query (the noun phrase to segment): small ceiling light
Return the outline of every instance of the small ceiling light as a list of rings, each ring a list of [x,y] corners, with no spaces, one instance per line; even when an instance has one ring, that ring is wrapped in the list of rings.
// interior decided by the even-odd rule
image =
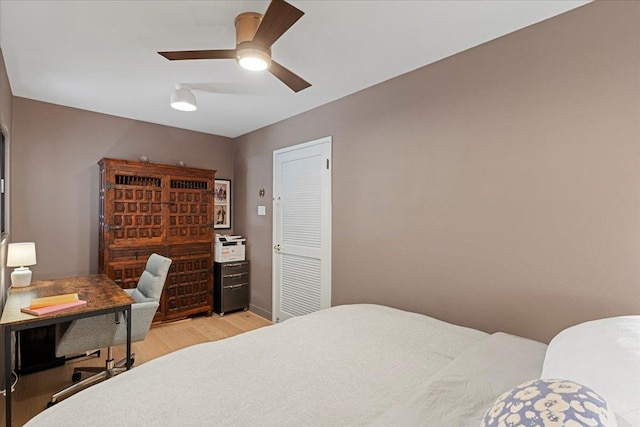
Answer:
[[[268,51],[247,43],[246,47],[241,46],[246,43],[241,43],[236,52],[236,58],[238,63],[245,69],[253,71],[261,71],[267,69],[271,64],[271,57]]]
[[[173,92],[171,96],[171,107],[178,110],[183,111],[194,111],[197,109],[197,105],[195,96],[187,86],[178,84]]]

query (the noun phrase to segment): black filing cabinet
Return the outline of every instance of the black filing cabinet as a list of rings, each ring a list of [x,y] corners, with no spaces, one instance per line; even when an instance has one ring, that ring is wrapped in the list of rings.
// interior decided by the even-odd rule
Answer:
[[[221,316],[228,312],[240,309],[247,310],[249,307],[249,261],[218,262],[214,262],[214,311]]]

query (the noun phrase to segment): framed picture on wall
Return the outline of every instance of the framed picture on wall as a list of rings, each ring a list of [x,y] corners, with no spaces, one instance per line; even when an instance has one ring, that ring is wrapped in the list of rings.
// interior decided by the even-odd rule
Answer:
[[[227,229],[231,228],[231,181],[226,179],[215,179],[214,190],[214,222],[215,220],[214,229]]]

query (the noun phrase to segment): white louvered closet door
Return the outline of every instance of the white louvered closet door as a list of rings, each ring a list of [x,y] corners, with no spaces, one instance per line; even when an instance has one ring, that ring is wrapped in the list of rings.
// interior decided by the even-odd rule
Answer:
[[[291,317],[305,314],[329,307],[331,303],[331,171],[330,167],[331,151],[331,137],[274,151],[273,280],[273,320],[277,322]]]

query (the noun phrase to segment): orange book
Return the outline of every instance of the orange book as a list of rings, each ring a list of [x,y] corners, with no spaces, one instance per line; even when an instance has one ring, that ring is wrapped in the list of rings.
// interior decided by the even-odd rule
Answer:
[[[69,293],[71,294],[55,295],[55,296],[36,298],[32,299],[29,309],[36,309],[49,306],[67,303],[74,302],[79,300],[77,293]]]
[[[86,304],[86,300],[78,300],[76,301],[43,307],[34,309],[27,307],[21,308],[22,312],[38,316],[52,313],[74,307],[80,306]]]

